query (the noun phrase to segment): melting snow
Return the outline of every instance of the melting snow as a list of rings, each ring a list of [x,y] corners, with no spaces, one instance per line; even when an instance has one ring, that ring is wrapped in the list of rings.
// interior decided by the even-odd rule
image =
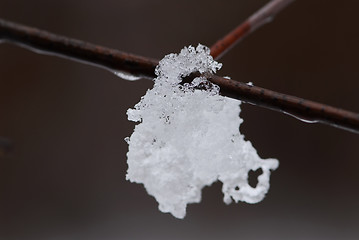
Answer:
[[[261,159],[250,142],[245,140],[243,135],[239,131],[239,125],[244,121],[239,117],[240,109],[240,101],[224,97],[219,95],[219,87],[207,81],[205,77],[196,78],[190,83],[181,84],[182,78],[193,72],[208,73],[214,73],[221,68],[221,64],[214,61],[208,48],[200,44],[195,48],[191,46],[185,48],[178,54],[169,54],[162,59],[156,69],[157,78],[154,79],[154,87],[145,94],[133,109],[128,110],[128,120],[139,122],[130,138],[125,138],[129,145],[127,179],[133,182],[144,184],[148,194],[153,195],[159,204],[159,211],[168,212],[178,218],[184,218],[187,204],[201,202],[201,189],[218,180],[223,183],[224,203],[243,201],[249,203],[257,203],[263,199],[269,188],[270,171],[278,168],[278,161],[274,159]],[[248,184],[248,171],[262,168],[263,173],[258,177],[258,185],[254,188]]]

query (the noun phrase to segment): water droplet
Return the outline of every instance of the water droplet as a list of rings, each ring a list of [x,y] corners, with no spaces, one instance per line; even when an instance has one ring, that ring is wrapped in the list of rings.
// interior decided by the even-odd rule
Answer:
[[[317,123],[320,121],[312,119],[311,118],[303,117],[293,114],[283,111],[282,111],[283,113],[295,118],[303,122],[308,123]]]
[[[125,80],[131,81],[135,81],[140,79],[142,78],[128,73],[127,72],[117,71],[112,72],[119,77]]]

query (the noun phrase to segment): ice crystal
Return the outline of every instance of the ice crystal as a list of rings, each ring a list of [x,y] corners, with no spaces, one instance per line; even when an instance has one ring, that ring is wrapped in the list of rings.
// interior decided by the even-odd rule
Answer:
[[[162,59],[156,69],[157,78],[154,79],[154,87],[145,94],[133,109],[128,110],[128,120],[139,122],[130,138],[125,139],[129,143],[128,160],[128,169],[126,178],[132,182],[142,183],[150,195],[154,196],[159,204],[159,210],[170,213],[177,218],[184,218],[187,204],[200,202],[202,188],[209,185],[218,180],[223,183],[224,202],[228,204],[232,202],[244,201],[250,203],[257,203],[263,199],[269,188],[270,171],[277,168],[279,162],[275,159],[261,159],[250,142],[245,140],[239,131],[239,126],[243,120],[239,117],[240,109],[240,101],[220,96],[219,87],[211,83],[204,77],[195,78],[191,83],[181,83],[182,78],[193,72],[208,73],[215,73],[222,65],[213,60],[207,47],[199,45],[195,48],[191,46],[185,48],[178,54],[169,54]],[[263,173],[258,177],[258,185],[254,188],[248,184],[248,171],[262,168]]]

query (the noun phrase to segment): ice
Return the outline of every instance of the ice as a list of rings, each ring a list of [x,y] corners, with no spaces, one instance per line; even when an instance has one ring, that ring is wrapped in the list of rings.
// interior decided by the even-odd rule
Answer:
[[[269,188],[270,171],[278,168],[278,161],[274,159],[261,159],[250,142],[245,140],[243,135],[239,131],[239,126],[243,120],[239,117],[240,109],[240,101],[220,96],[219,87],[211,83],[204,77],[195,78],[191,83],[181,84],[182,78],[196,71],[206,74],[216,72],[222,65],[214,61],[208,48],[200,44],[195,48],[191,46],[185,48],[178,54],[170,54],[164,57],[157,66],[153,89],[149,90],[134,107],[127,112],[129,120],[139,122],[130,138],[125,138],[130,147],[127,154],[128,164],[127,179],[132,182],[143,184],[149,194],[155,197],[159,205],[159,211],[168,212],[178,218],[185,218],[187,204],[201,202],[201,189],[218,180],[223,183],[224,203],[243,201],[249,203],[257,203],[263,199]],[[263,173],[258,177],[258,185],[254,188],[248,184],[248,171],[262,168]]]

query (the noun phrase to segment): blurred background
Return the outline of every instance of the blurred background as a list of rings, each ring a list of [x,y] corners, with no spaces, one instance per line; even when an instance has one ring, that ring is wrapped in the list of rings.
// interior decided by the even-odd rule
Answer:
[[[280,167],[272,174],[270,191],[262,203],[253,205],[242,203],[227,205],[222,202],[221,183],[204,188],[201,203],[188,205],[186,219],[180,220],[158,211],[156,202],[142,186],[125,181],[127,145],[123,139],[131,134],[135,124],[127,121],[126,110],[134,105],[152,84],[150,80],[126,81],[105,70],[55,57],[40,55],[9,44],[0,44],[0,136],[13,141],[12,152],[0,158],[0,239],[52,239],[56,240],[69,239],[109,240],[118,239],[359,239],[359,188],[358,135],[328,126],[304,123],[289,116],[247,104],[242,105],[243,124],[240,129],[253,144],[262,158],[274,157],[280,160]],[[220,60],[224,65],[219,74],[270,89],[359,112],[359,54],[358,1],[298,0],[277,16],[275,20],[244,40]],[[159,59],[166,54],[179,51],[184,46],[201,43],[210,46],[268,1],[262,0],[233,0],[229,1],[199,0],[195,1],[145,0],[122,1],[118,0],[64,0],[60,1],[40,0],[0,0],[0,17],[56,33],[132,53]]]

